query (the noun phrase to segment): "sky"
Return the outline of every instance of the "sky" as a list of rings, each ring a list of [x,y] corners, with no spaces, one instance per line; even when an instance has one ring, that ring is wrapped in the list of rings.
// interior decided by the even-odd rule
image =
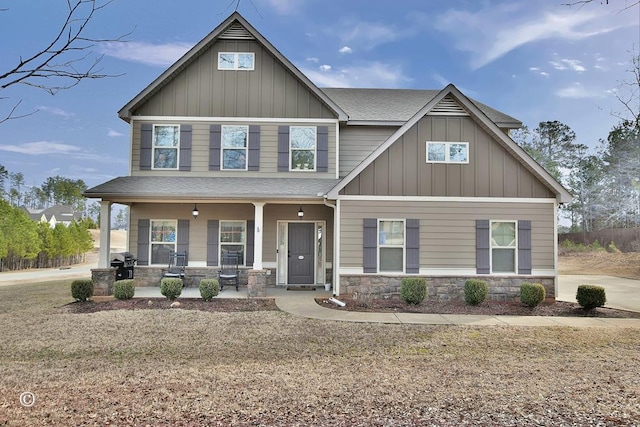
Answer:
[[[557,120],[569,126],[577,135],[577,141],[594,149],[619,120],[611,114],[623,110],[615,95],[625,95],[623,81],[630,79],[632,52],[640,51],[640,7],[635,0],[596,0],[584,6],[567,6],[574,0],[184,0],[115,0],[96,12],[86,31],[95,39],[114,39],[124,35],[125,42],[96,43],[88,60],[101,56],[100,72],[114,77],[84,81],[72,88],[53,95],[29,85],[15,85],[0,91],[0,121],[19,103],[14,114],[27,116],[0,123],[0,164],[13,173],[22,172],[26,185],[40,186],[49,177],[58,176],[84,181],[89,188],[118,176],[129,175],[129,125],[117,117],[117,111],[236,9],[278,50],[320,87],[369,87],[423,89],[441,89],[451,82],[467,95],[516,118],[532,129],[542,121]],[[0,0],[0,75],[45,46],[58,31],[67,13],[67,0]]]

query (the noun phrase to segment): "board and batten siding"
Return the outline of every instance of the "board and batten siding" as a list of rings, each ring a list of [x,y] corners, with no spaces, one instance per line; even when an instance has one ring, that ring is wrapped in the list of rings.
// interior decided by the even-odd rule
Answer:
[[[530,203],[506,202],[435,201],[364,201],[342,200],[340,204],[340,268],[361,268],[363,264],[363,218],[394,219],[419,219],[420,269],[476,269],[476,220],[530,220],[532,225],[532,262],[533,270],[553,270],[555,266],[554,250],[556,235],[554,227],[554,202]]]
[[[398,129],[398,127],[386,126],[340,126],[340,178],[344,177],[356,167],[370,154]]]
[[[196,58],[184,69],[158,90],[144,103],[131,113],[135,116],[180,116],[203,117],[255,117],[336,118],[336,114],[329,109],[325,104],[273,56],[256,41],[246,40],[218,40]],[[253,52],[255,56],[255,69],[248,71],[218,70],[218,52]]]
[[[501,197],[546,198],[556,197],[552,191],[548,188],[499,143],[492,139],[486,131],[469,117],[425,116],[412,127],[373,162],[369,165],[342,190],[341,194],[351,195],[401,196]],[[469,142],[469,164],[435,164],[426,162],[426,141]]]
[[[140,170],[141,121],[133,120],[132,125],[132,148],[131,159],[132,165],[131,176],[165,176],[169,175],[190,176],[245,177],[290,177],[294,174],[301,177],[334,179],[336,171],[336,126],[331,123],[320,123],[312,121],[292,124],[286,122],[284,118],[281,123],[239,121],[229,122],[220,121],[212,122],[189,122],[192,128],[191,159],[191,171],[165,170]],[[260,127],[260,158],[258,171],[209,171],[210,126],[213,124],[237,126],[243,125],[256,125]],[[328,128],[328,172],[278,172],[278,126],[323,126]],[[158,121],[152,124],[181,124],[179,119],[174,120]]]

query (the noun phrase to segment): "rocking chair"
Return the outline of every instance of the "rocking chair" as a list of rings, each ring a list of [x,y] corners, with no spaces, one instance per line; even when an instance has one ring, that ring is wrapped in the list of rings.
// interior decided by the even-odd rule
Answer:
[[[219,278],[220,290],[223,290],[225,284],[234,285],[237,292],[239,289],[239,270],[238,266],[239,262],[239,256],[235,254],[226,254],[222,256],[221,268],[219,274]]]

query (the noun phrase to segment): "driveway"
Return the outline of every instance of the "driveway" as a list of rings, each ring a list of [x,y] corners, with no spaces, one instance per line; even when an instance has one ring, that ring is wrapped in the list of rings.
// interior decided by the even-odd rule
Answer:
[[[578,286],[583,284],[604,286],[607,300],[606,307],[635,311],[640,313],[640,280],[634,280],[609,276],[583,275],[559,275],[559,289],[557,299],[563,301],[576,302],[575,298]]]

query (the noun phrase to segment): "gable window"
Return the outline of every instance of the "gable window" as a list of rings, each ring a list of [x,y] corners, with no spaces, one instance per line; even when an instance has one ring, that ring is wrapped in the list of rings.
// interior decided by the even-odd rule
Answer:
[[[517,228],[515,221],[492,221],[490,230],[491,234],[490,242],[491,246],[491,260],[492,272],[497,273],[516,273],[517,236],[516,232]]]
[[[427,141],[426,143],[427,163],[469,163],[468,154],[469,142],[437,142]]]
[[[220,240],[221,258],[227,255],[238,255],[239,265],[244,265],[245,261],[246,233],[246,221],[220,221]]]
[[[290,170],[295,170],[316,171],[316,143],[317,141],[316,126],[291,126],[289,134],[290,152]]]
[[[222,170],[247,170],[247,154],[248,132],[248,126],[222,126]]]
[[[254,52],[220,52],[218,55],[218,70],[254,70],[255,56]]]
[[[178,169],[178,157],[180,141],[180,125],[154,125],[153,130],[153,169]]]
[[[170,253],[176,251],[177,220],[151,220],[150,227],[151,236],[150,240],[151,264],[164,264],[168,263]]]
[[[405,240],[405,224],[404,220],[387,220],[381,219],[378,223],[378,244],[379,255],[378,257],[379,263],[378,272],[404,272]]]

